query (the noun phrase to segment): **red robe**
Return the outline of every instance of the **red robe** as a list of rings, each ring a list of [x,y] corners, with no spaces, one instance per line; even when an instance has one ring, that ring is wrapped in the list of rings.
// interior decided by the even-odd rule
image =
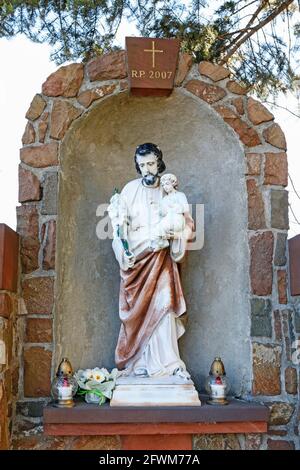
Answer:
[[[119,309],[121,322],[122,322],[115,354],[115,358],[116,364],[119,369],[123,369],[126,365],[128,361],[134,357],[137,358],[141,355],[149,339],[164,315],[171,313],[178,317],[187,311],[180,280],[177,263],[173,261],[170,255],[169,248],[156,252],[146,253],[144,257],[135,263],[134,267],[126,271],[120,270],[121,275]]]

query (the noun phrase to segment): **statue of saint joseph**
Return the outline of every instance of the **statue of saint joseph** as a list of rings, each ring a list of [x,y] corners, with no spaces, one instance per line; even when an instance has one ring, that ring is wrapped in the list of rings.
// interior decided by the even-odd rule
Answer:
[[[169,229],[157,244],[157,228],[162,219],[161,206],[162,200],[167,195],[160,181],[160,174],[166,169],[161,150],[155,144],[146,143],[136,147],[135,160],[136,170],[142,176],[125,185],[121,193],[113,196],[108,210],[114,230],[113,249],[120,268],[121,281],[120,286],[119,312],[121,323],[121,327],[115,354],[116,366],[127,376],[151,377],[176,375],[189,381],[190,376],[179,354],[178,339],[185,331],[181,318],[186,311],[186,307],[177,264],[183,260],[188,242],[192,237],[193,229],[193,222],[185,195],[178,192],[186,200],[182,210],[185,222],[180,232]]]

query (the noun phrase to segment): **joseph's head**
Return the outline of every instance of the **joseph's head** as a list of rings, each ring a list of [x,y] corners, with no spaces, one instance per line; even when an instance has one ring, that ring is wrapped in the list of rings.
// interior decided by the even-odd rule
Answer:
[[[140,145],[136,148],[135,157],[135,163],[137,172],[142,175],[144,184],[150,186],[155,185],[159,177],[158,175],[166,169],[165,164],[163,161],[163,155],[159,147],[152,143],[145,143]]]

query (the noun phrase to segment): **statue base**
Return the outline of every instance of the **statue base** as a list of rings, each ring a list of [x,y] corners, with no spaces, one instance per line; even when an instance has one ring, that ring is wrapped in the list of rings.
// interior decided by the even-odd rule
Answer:
[[[201,404],[198,394],[192,381],[183,379],[175,376],[157,377],[144,377],[128,376],[118,378],[113,393],[110,405],[115,407],[120,406],[200,406]]]

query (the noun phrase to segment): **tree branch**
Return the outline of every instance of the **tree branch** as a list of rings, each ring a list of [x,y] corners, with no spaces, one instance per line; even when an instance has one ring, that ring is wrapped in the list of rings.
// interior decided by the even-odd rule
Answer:
[[[297,218],[292,208],[291,204],[289,204],[289,207],[294,217],[294,218],[298,225],[300,225],[300,223]]]
[[[290,180],[292,187],[293,188],[296,195],[300,200],[300,198],[299,193],[297,191],[294,185],[294,183],[292,179],[290,174],[288,174],[288,176]]]
[[[262,0],[260,4],[254,13],[244,29],[245,29],[245,31],[249,30],[251,25],[252,25],[259,14],[264,7],[267,1],[268,0]],[[241,37],[242,37],[244,32],[242,30],[241,33],[234,39],[234,43],[235,42],[239,41]],[[228,46],[231,47],[231,45]]]
[[[252,30],[238,40],[238,38],[234,39],[237,40],[236,44],[232,47],[222,59],[218,64],[223,65],[228,62],[228,61],[240,46],[248,39],[257,31],[262,28],[271,21],[283,11],[288,8],[288,7],[292,2],[293,4],[293,0],[286,0],[267,17],[256,25],[256,26],[252,28]],[[261,5],[260,5],[260,11],[261,9]]]
[[[297,114],[292,111],[286,107],[279,105],[276,103],[275,103],[268,101],[264,100],[264,103],[269,104],[273,106],[275,106],[288,112],[294,116],[300,119],[300,115]]]
[[[239,9],[234,12],[234,14],[236,14],[243,10],[244,9],[248,7],[254,3],[258,2],[256,1],[258,0],[254,0],[249,3],[245,5]]]

